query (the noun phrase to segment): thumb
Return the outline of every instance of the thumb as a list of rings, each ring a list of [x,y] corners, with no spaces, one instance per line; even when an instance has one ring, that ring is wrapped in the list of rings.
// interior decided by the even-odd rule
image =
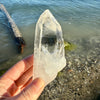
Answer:
[[[33,80],[31,84],[29,85],[27,85],[29,86],[25,88],[19,95],[15,96],[16,97],[12,100],[36,100],[40,95],[43,90],[44,86],[44,81],[42,79],[38,78],[34,80]]]

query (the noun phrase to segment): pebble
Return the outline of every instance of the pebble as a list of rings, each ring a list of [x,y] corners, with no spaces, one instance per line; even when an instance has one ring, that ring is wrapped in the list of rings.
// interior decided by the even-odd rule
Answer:
[[[90,94],[90,91],[87,91],[88,94]]]

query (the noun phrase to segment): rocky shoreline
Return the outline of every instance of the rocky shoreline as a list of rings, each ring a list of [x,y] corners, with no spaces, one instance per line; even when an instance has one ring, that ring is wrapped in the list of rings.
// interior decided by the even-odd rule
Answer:
[[[71,43],[73,43],[77,45],[77,47],[75,50],[71,51],[66,51],[66,58],[67,62],[66,63],[66,67],[60,72],[58,74],[57,78],[47,86],[46,85],[45,89],[41,95],[38,100],[100,100],[100,38],[98,35],[97,37],[93,37],[88,39],[82,39],[72,40]],[[1,70],[0,75],[2,75],[7,69],[13,65],[18,61],[24,57],[20,56],[18,57],[16,57],[16,59],[17,61],[13,61],[11,58],[11,61],[7,61],[0,70]],[[6,63],[7,67],[5,65]],[[12,62],[14,63],[11,63]]]
[[[79,39],[81,40],[74,41],[74,43],[78,44],[77,50],[72,51],[67,53],[66,54],[67,63],[65,68],[60,72],[58,74],[57,78],[47,86],[38,100],[100,100],[100,39],[98,38],[92,37],[94,38],[86,39]]]

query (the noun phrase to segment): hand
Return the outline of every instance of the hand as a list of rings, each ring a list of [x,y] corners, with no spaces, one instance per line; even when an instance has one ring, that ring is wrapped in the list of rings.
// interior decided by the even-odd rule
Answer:
[[[0,100],[36,100],[38,98],[42,91],[44,87],[44,81],[42,79],[38,78],[34,80],[32,80],[33,70],[33,55],[30,56],[20,61],[16,64],[3,75],[0,79]]]

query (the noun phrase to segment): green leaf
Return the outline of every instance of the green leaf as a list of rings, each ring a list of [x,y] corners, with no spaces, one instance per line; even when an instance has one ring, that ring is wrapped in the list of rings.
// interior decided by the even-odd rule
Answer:
[[[64,41],[64,43],[65,53],[67,51],[71,51],[75,49],[76,47],[77,46],[69,42]]]

